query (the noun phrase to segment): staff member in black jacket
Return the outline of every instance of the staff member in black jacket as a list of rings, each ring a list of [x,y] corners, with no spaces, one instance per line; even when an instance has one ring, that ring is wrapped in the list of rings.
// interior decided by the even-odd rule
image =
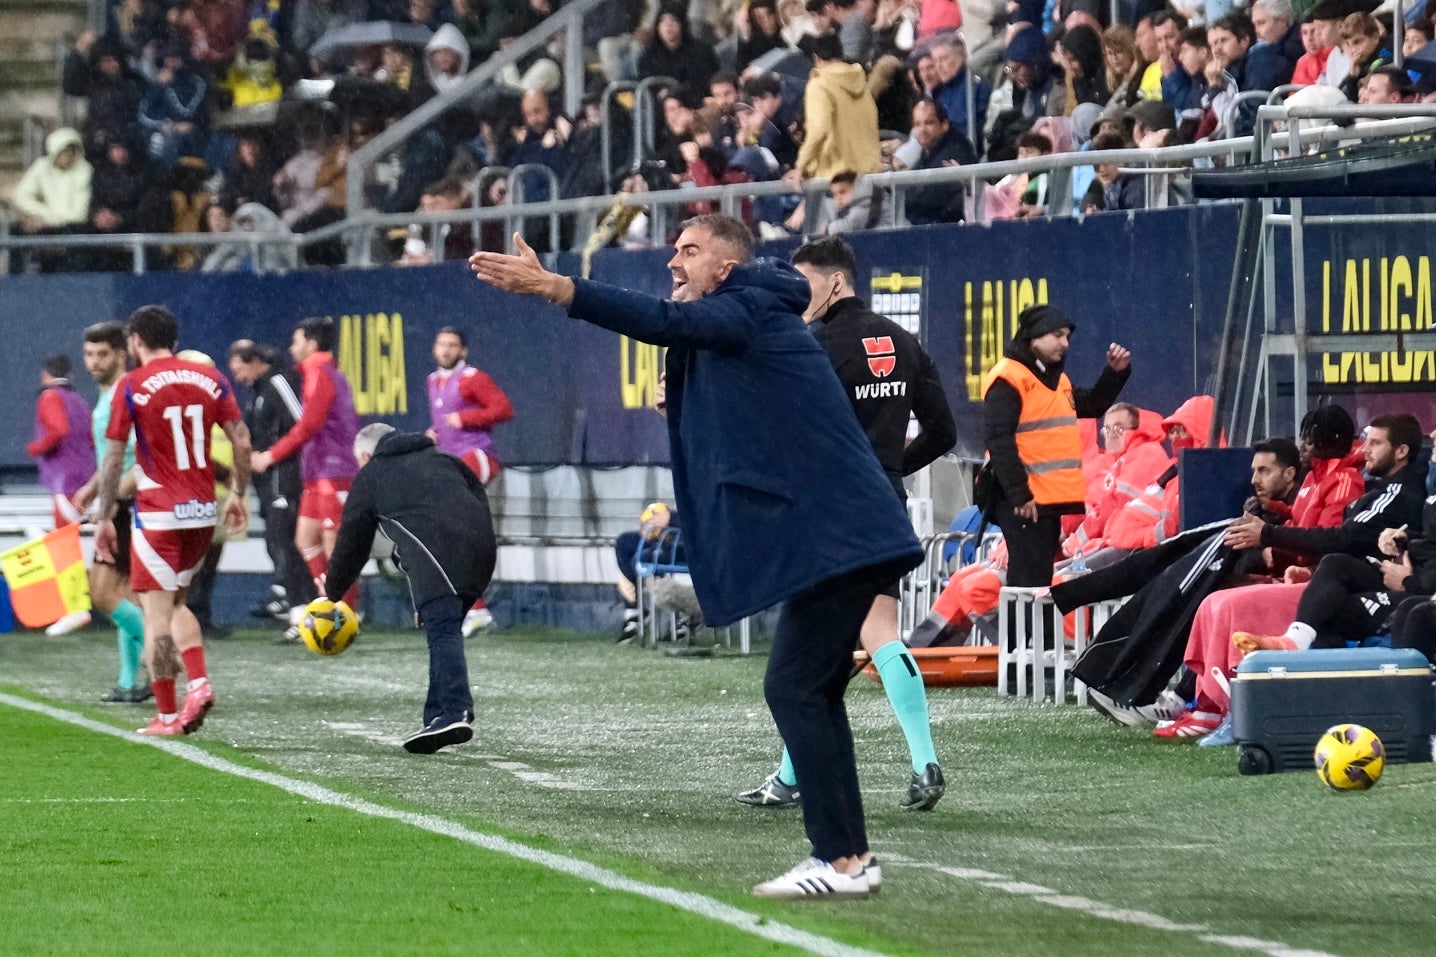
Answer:
[[[430,657],[428,691],[421,730],[402,743],[412,753],[428,754],[472,739],[473,706],[461,632],[463,616],[490,583],[496,560],[496,542],[486,493],[475,474],[457,458],[442,452],[425,435],[396,432],[392,426],[377,422],[361,429],[355,439],[355,456],[360,466],[346,500],[335,548],[330,560],[323,590],[337,602],[353,584],[370,555],[375,530],[381,527],[395,545],[395,559],[408,577],[414,606],[426,630]]]
[[[901,477],[918,471],[952,448],[956,441],[956,426],[936,367],[915,337],[893,321],[871,311],[854,290],[856,263],[852,249],[839,237],[824,237],[805,244],[790,259],[808,281],[812,298],[803,317],[826,352],[883,469],[901,498],[906,496]],[[932,739],[924,680],[898,634],[898,585],[895,581],[876,598],[860,632],[860,642],[872,661],[908,744],[913,772],[900,806],[908,810],[930,810],[944,794],[945,784]],[[738,793],[737,800],[750,806],[771,808],[797,805],[800,797],[791,760],[786,748],[779,769],[754,789]],[[915,416],[922,431],[909,445],[906,441],[909,420]]]
[[[297,456],[254,477],[254,486],[265,527],[265,545],[274,569],[270,600],[252,610],[256,617],[268,616],[287,622],[290,606],[302,607],[315,597],[313,581],[294,543],[298,507],[302,486]],[[292,370],[275,365],[275,349],[241,338],[230,345],[228,363],[232,378],[250,387],[250,399],[242,412],[256,451],[265,451],[291,430],[302,414],[299,379]],[[296,632],[286,635],[286,641],[298,640]]]

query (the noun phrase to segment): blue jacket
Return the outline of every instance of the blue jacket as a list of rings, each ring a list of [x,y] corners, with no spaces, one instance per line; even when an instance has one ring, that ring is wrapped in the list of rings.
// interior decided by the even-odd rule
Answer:
[[[645,342],[668,347],[666,397],[675,495],[695,590],[708,624],[721,626],[766,609],[836,575],[872,568],[895,580],[921,561],[921,550],[903,505],[878,462],[826,354],[799,317],[809,298],[809,285],[793,267],[776,259],[762,259],[736,266],[714,292],[696,302],[680,303],[577,278],[570,315]]]

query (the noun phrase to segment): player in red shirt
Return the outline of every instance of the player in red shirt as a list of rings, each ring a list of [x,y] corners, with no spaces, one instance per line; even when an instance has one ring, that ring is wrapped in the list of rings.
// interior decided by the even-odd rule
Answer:
[[[302,415],[291,430],[267,450],[253,454],[252,463],[255,474],[263,474],[274,463],[299,455],[303,487],[295,533],[295,544],[316,581],[323,578],[337,538],[343,506],[357,468],[352,449],[359,425],[349,382],[334,362],[332,353],[337,341],[337,331],[328,318],[307,318],[294,329],[290,351],[302,378]],[[292,626],[304,612],[302,605],[291,609]],[[356,608],[357,583],[345,599]],[[298,641],[298,629],[291,626],[284,639]]]
[[[177,359],[173,353],[178,337],[178,320],[162,306],[142,306],[129,319],[126,344],[138,367],[121,380],[114,391],[106,454],[99,475],[97,554],[112,560],[118,542],[113,517],[127,441],[134,430],[137,486],[131,548],[131,581],[144,613],[145,662],[150,672],[158,716],[139,733],[166,736],[189,734],[201,726],[215,699],[208,679],[199,623],[185,605],[185,594],[212,541],[217,517],[232,536],[243,532],[247,524],[246,491],[250,473],[250,441],[229,382],[217,369]],[[215,474],[210,452],[210,435],[218,423],[232,442],[234,452],[230,495],[219,510],[215,500]],[[189,684],[182,706],[177,707],[175,683],[182,663]]]

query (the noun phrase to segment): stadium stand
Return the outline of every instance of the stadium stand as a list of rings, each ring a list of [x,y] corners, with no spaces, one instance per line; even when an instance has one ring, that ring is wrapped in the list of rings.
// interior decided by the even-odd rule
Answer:
[[[1408,42],[1406,22],[1382,21],[1361,0],[1327,0],[1308,11],[1303,25],[1283,0],[1238,7],[1208,26],[1114,8],[1049,26],[1022,6],[992,17],[996,31],[973,22],[975,7],[962,34],[929,30],[919,4],[750,2],[744,5],[527,1],[516,6],[491,0],[94,0],[90,29],[80,30],[56,62],[60,111],[30,121],[25,139],[24,176],[10,194],[4,233],[38,239],[10,258],[11,272],[134,269],[131,234],[185,234],[184,244],[151,241],[140,269],[199,269],[210,249],[228,244],[227,269],[401,261],[413,227],[452,257],[464,244],[447,241],[449,223],[507,218],[505,231],[519,225],[548,229],[553,248],[582,248],[624,185],[649,192],[709,190],[684,199],[648,196],[647,233],[626,231],[627,242],[660,243],[687,212],[743,201],[766,236],[820,232],[837,214],[825,176],[800,179],[782,175],[798,163],[804,134],[804,87],[830,29],[844,56],[866,69],[883,141],[881,178],[863,178],[879,209],[904,206],[902,193],[964,182],[966,214],[945,217],[985,222],[980,180],[1049,178],[1048,193],[1087,179],[1090,163],[1075,163],[1064,146],[1118,136],[1127,151],[1112,155],[1126,180],[1122,210],[1191,201],[1182,173],[1257,159],[1246,138],[1257,108],[1295,90],[1287,85],[1298,33],[1307,32],[1309,63],[1332,64],[1308,77],[1340,102],[1415,102],[1436,96],[1436,63]],[[897,175],[926,166],[920,141],[909,133],[915,101],[928,96],[943,105],[954,129],[977,141],[957,172],[946,166],[916,178]],[[65,179],[43,147],[44,133],[76,126],[84,146],[90,195],[78,185],[63,198],[82,218],[54,212],[53,193]],[[506,177],[507,204],[537,206],[522,219],[514,209],[469,214],[462,204],[422,202],[434,185],[457,176],[482,212],[497,172]],[[1016,141],[1040,121],[1052,156],[1023,166],[990,166],[1016,157]],[[106,251],[64,256],[31,252],[83,234],[114,236]],[[1177,97],[1174,128],[1142,133],[1147,98]],[[1090,102],[1102,111],[1097,126],[1070,124],[1078,107]],[[282,247],[283,255],[236,255],[254,244]],[[1084,203],[1047,203],[1047,216],[1063,215]],[[969,64],[967,34],[988,50]],[[255,210],[235,220],[244,203],[257,203],[278,219]],[[874,224],[905,226],[912,217],[885,216]],[[1412,48],[1404,74],[1387,66]],[[970,112],[986,134],[964,133]],[[46,21],[52,33],[74,21]]]

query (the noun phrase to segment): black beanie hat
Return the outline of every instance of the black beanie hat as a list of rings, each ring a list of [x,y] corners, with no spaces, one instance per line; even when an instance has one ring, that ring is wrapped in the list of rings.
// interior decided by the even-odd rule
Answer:
[[[1075,331],[1075,324],[1059,310],[1052,306],[1044,304],[1037,304],[1024,309],[1018,316],[1018,327],[1016,339],[1029,341],[1063,328]]]

